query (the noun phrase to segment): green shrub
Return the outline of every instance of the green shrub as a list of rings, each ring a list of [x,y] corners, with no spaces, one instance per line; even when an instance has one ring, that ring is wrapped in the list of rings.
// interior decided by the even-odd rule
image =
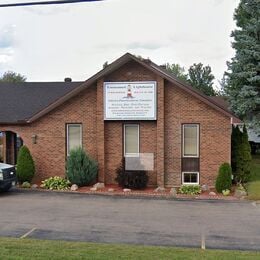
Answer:
[[[20,149],[18,154],[17,165],[16,174],[17,172],[17,178],[20,183],[27,182],[31,182],[35,172],[35,167],[34,162],[29,150],[26,146],[22,146]]]
[[[76,184],[79,186],[82,186],[91,184],[95,179],[97,175],[98,169],[98,165],[96,161],[90,158],[82,148],[78,148],[70,151],[70,155],[67,161],[67,177],[71,183]]]
[[[51,177],[43,181],[42,182],[41,187],[46,189],[55,190],[67,190],[70,186],[70,182],[68,180],[58,176],[54,176],[56,177]]]
[[[142,189],[146,188],[148,182],[148,178],[149,179],[147,174],[146,171],[142,170],[125,170],[125,159],[122,159],[121,165],[118,168],[116,172],[117,172],[117,176],[115,180],[118,182],[119,186],[124,187],[122,188],[137,189]]]
[[[28,182],[23,182],[21,187],[24,188],[30,188],[31,186],[32,185]]]
[[[231,162],[232,172],[235,173],[237,168],[238,157],[239,151],[242,141],[242,133],[237,125],[236,127],[232,126],[232,127],[231,144]]]
[[[224,163],[220,166],[219,170],[215,185],[217,192],[222,193],[223,190],[230,190],[232,183],[232,171],[231,167],[229,163]]]
[[[248,182],[250,178],[251,164],[252,159],[251,154],[251,149],[250,145],[248,141],[248,136],[247,131],[245,126],[244,126],[242,135],[241,140],[240,148],[238,152],[237,157],[236,169],[235,178],[238,183],[244,183]]]
[[[201,193],[201,189],[199,185],[182,185],[179,190],[178,192],[182,194],[196,195]]]
[[[231,146],[231,162],[232,170],[234,175],[234,179],[236,183],[245,183],[249,181],[251,168],[251,159],[252,161],[251,153],[251,149],[250,145],[248,141],[248,136],[246,128],[244,124],[243,131],[244,132],[241,132],[238,126],[234,128],[233,126],[231,141],[232,141]]]

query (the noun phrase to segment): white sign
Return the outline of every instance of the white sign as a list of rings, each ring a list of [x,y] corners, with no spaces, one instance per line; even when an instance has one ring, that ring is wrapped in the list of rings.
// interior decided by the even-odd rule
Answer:
[[[104,82],[104,119],[107,120],[156,120],[156,82],[153,81],[149,82]]]

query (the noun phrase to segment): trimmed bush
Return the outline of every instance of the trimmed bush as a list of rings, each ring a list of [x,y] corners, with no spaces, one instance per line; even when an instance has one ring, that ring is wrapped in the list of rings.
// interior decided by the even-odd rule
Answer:
[[[66,164],[67,170],[67,177],[72,184],[76,184],[79,186],[83,186],[91,184],[95,179],[97,175],[98,169],[98,165],[96,161],[90,158],[82,148],[77,148],[70,151],[70,154]]]
[[[217,192],[222,193],[223,190],[229,190],[231,189],[232,181],[232,171],[231,167],[229,163],[224,163],[220,166],[219,170],[215,185]]]
[[[182,194],[196,195],[201,193],[201,189],[199,185],[182,185],[179,190],[178,192]]]
[[[35,167],[34,162],[29,150],[26,146],[22,146],[19,151],[18,155],[16,172],[18,181],[21,183],[25,182],[29,182],[30,183],[35,173]]]
[[[41,187],[46,189],[55,190],[67,190],[69,188],[70,184],[70,182],[68,180],[58,176],[53,176],[55,177],[51,177],[43,181],[42,182]]]
[[[138,170],[139,171],[135,170],[125,170],[125,159],[122,159],[121,165],[119,166],[117,170],[117,174],[116,181],[119,185],[120,186],[124,188],[135,189],[143,189],[147,187],[148,179],[149,179],[147,174],[146,171]]]

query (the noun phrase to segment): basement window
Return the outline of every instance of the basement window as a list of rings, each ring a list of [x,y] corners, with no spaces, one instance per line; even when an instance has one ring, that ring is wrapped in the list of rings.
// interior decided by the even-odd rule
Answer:
[[[183,172],[182,175],[182,184],[188,185],[191,184],[189,185],[194,185],[199,184],[199,173],[197,172]]]

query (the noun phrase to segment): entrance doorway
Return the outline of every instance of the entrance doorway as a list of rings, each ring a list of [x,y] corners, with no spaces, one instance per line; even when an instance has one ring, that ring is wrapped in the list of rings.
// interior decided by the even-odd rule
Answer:
[[[20,148],[23,144],[23,141],[21,137],[17,133],[10,131],[0,131],[0,162],[6,163],[8,164],[15,165],[17,162],[17,158],[18,152]]]

